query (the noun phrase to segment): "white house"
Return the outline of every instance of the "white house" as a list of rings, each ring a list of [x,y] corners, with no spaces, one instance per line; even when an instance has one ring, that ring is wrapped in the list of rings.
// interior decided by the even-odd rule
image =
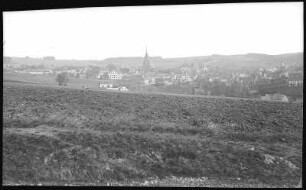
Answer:
[[[106,84],[100,83],[99,86],[101,88],[112,88],[113,86],[113,84]]]
[[[173,82],[168,80],[165,80],[164,83],[166,86],[169,86],[173,84]]]
[[[118,92],[119,88],[108,87],[107,90],[117,90]]]
[[[144,80],[144,84],[147,85],[152,85],[156,84],[156,79],[152,77],[150,78],[148,78]]]
[[[272,96],[272,100],[282,101],[285,102],[289,102],[289,100],[287,96],[282,94],[275,94]]]
[[[123,75],[122,74],[122,73],[117,72],[115,70],[111,71],[109,74],[108,72],[109,79],[114,80],[121,80]]]
[[[278,101],[289,102],[289,98],[285,95],[276,93],[277,94],[266,94],[265,96],[261,96],[261,99],[264,100],[271,100]]]
[[[272,100],[272,95],[268,94],[265,94],[265,96],[261,96],[261,100]]]
[[[30,71],[29,74],[36,75],[43,75],[44,73],[44,71]]]
[[[46,74],[52,74],[53,72],[50,68],[49,70],[45,70],[43,71],[45,75]]]
[[[186,72],[185,74],[181,76],[181,80],[184,82],[191,82],[192,80],[188,74]]]
[[[145,85],[150,85],[150,80],[149,79],[145,79],[144,82]]]
[[[122,87],[118,90],[123,91],[129,91],[126,87]]]

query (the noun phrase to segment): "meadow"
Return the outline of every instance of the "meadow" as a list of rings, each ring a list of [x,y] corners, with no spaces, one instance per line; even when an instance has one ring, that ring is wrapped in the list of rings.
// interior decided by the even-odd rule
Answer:
[[[4,82],[12,83],[33,84],[40,86],[56,87],[60,87],[56,81],[56,76],[54,75],[34,75],[23,73],[3,73],[4,75]],[[85,86],[87,86],[92,89],[99,89],[99,81],[94,79],[85,79],[81,78],[69,77],[69,81],[67,86],[65,87],[68,88],[77,89],[81,89]]]
[[[279,102],[268,102],[256,100],[232,99],[173,96],[159,94],[138,94],[96,91],[87,91],[78,89],[58,88],[50,86],[25,84],[8,81],[3,85],[3,184],[32,184],[59,185],[64,184],[87,185],[122,185],[185,186],[242,187],[291,187],[299,183],[302,175],[302,144],[303,122],[303,104]]]

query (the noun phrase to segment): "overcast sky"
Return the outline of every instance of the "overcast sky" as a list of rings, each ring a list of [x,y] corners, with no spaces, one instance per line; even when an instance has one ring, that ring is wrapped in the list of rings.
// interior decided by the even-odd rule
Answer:
[[[21,57],[28,56],[33,57],[54,56],[58,59],[102,59],[110,57],[144,56],[146,45],[148,49],[148,53],[153,56],[172,57],[199,56],[215,54],[221,54],[228,55],[233,54],[256,53],[276,54],[298,52],[303,52],[303,2],[297,3],[265,3],[186,5],[121,7],[111,7],[68,9],[9,12],[3,12],[4,32],[4,55]]]

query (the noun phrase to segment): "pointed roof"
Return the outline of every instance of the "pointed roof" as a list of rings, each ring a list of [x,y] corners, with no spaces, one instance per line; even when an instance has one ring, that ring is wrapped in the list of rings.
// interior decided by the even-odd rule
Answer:
[[[146,46],[145,59],[145,61],[148,60],[148,56],[149,58],[147,50],[147,46]]]
[[[147,46],[146,49],[146,51],[143,63],[143,68],[146,73],[148,71],[151,70],[152,67],[151,67],[148,54],[147,50]]]

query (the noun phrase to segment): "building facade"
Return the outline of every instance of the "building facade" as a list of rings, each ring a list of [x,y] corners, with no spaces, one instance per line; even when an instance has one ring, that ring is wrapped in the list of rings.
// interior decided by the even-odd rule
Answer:
[[[122,80],[123,75],[120,73],[114,70],[109,73],[108,74],[109,79],[112,80]]]
[[[303,84],[303,77],[301,73],[295,72],[297,73],[289,73],[288,78],[288,84],[290,87],[293,86],[302,86]]]

